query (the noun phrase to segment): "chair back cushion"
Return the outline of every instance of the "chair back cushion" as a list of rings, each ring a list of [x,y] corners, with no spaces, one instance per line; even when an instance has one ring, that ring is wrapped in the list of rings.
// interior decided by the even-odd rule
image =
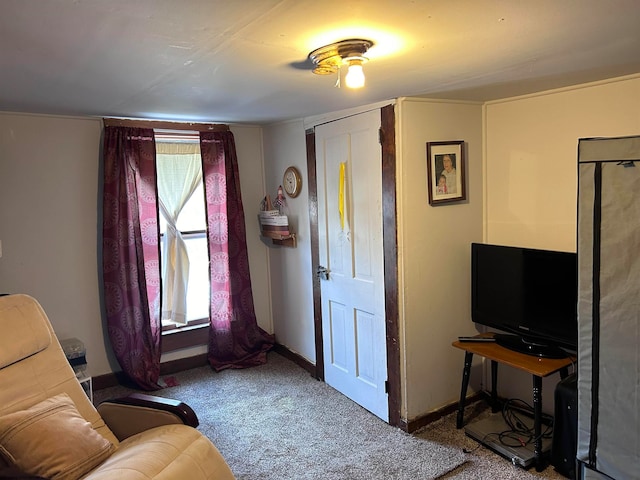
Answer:
[[[0,416],[27,409],[36,404],[61,393],[66,393],[72,400],[80,414],[91,424],[94,429],[113,444],[118,446],[118,441],[102,419],[82,388],[62,349],[46,314],[38,302],[28,295],[17,294],[0,297],[0,385]]]
[[[0,317],[0,328],[3,333],[2,346],[0,350],[0,369],[5,367],[44,350],[51,344],[51,336],[46,324],[40,317],[41,311],[36,303],[20,303],[14,302],[15,298],[7,298],[9,304],[4,308]]]

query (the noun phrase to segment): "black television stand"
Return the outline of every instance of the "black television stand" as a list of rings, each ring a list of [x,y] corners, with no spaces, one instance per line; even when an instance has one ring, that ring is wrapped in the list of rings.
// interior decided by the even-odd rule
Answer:
[[[559,347],[552,345],[540,343],[518,335],[508,334],[495,334],[494,337],[496,343],[505,348],[521,353],[543,358],[552,358],[559,359],[569,357],[568,353]]]

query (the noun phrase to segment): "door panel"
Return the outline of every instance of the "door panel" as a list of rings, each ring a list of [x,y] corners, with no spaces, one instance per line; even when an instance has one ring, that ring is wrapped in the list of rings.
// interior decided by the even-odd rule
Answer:
[[[321,294],[325,381],[330,385],[386,421],[388,417],[388,399],[385,391],[386,369],[386,351],[382,231],[382,183],[381,148],[378,139],[381,112],[374,111],[316,127],[316,156],[317,162],[319,253],[320,264],[329,270],[328,280],[321,280]],[[343,201],[340,206],[341,164],[344,164]]]
[[[356,310],[356,318],[358,337],[356,340],[356,375],[360,380],[369,384],[370,386],[375,387],[376,373],[374,368],[375,356],[374,346],[376,341],[375,332],[375,316],[367,312]]]
[[[330,326],[331,364],[336,368],[341,369],[345,373],[349,371],[348,352],[348,346],[352,341],[350,338],[351,329],[347,323],[347,309],[345,305],[333,301],[329,303],[330,307]]]

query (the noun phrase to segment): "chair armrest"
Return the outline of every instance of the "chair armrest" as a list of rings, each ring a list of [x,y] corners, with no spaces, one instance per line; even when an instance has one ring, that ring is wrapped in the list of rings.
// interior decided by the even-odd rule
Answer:
[[[191,407],[181,401],[138,393],[134,393],[127,396],[105,401],[99,404],[97,409],[105,422],[119,440],[158,426],[172,424],[184,424],[196,428],[199,424],[197,416]]]

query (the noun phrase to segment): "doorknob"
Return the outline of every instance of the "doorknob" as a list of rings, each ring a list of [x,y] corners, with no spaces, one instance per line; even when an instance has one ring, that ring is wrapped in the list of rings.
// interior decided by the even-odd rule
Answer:
[[[329,272],[326,267],[322,266],[318,266],[316,272],[316,276],[321,280],[329,280]]]

